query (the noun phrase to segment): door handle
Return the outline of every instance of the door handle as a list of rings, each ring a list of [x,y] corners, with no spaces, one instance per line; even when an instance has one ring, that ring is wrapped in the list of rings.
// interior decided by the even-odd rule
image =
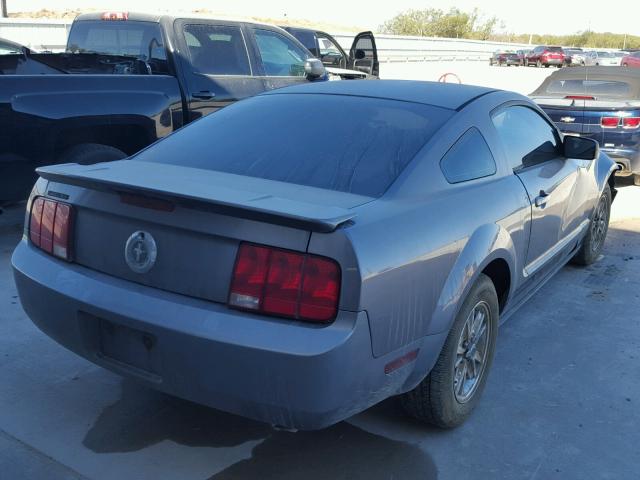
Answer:
[[[534,199],[536,207],[540,207],[541,208],[545,206],[546,206],[547,201],[549,194],[543,190],[540,190],[539,195]]]
[[[215,97],[215,94],[209,91],[202,91],[198,92],[192,93],[192,97],[196,99],[198,99],[207,100],[212,98]]]

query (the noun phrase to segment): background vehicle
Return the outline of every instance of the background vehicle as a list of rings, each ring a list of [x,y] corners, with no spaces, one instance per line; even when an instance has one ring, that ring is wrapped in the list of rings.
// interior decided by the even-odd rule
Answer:
[[[0,118],[0,204],[25,199],[35,177],[34,168],[40,165],[64,162],[90,163],[127,157],[185,124],[241,99],[272,89],[326,78],[324,67],[290,34],[277,27],[261,24],[198,18],[178,18],[166,16],[138,14],[95,14],[80,15],[74,22],[68,38],[67,53],[0,55],[0,71],[14,75],[0,75],[0,107],[4,113]]]
[[[65,347],[102,366],[156,388],[213,407],[288,428],[311,429],[324,428],[398,393],[409,414],[444,428],[462,424],[479,401],[492,361],[499,325],[571,258],[586,265],[599,256],[607,233],[615,164],[589,139],[564,137],[532,101],[517,94],[473,86],[422,82],[378,81],[374,82],[323,82],[266,93],[236,104],[188,126],[129,159],[96,166],[66,165],[43,167],[28,207],[31,220],[12,258],[16,285],[25,311],[41,329]]]
[[[584,59],[585,53],[581,48],[563,48],[563,53],[564,51],[565,57],[564,64],[567,66],[577,66],[584,65],[585,57]]]
[[[624,57],[621,61],[621,65],[627,67],[633,67],[640,68],[640,51],[636,52],[630,53]]]
[[[511,52],[507,52],[497,51],[492,54],[489,61],[490,65],[496,65],[500,66],[504,65],[509,66],[513,65],[518,66],[520,65],[520,60],[517,53]]]
[[[0,55],[11,54],[21,54],[29,50],[24,46],[6,39],[0,38]]]
[[[616,57],[613,53],[604,51],[591,51],[586,53],[585,58],[585,66],[620,66],[620,58]]]
[[[517,53],[518,60],[520,65],[522,66],[526,66],[526,56],[529,54],[530,50],[517,50],[516,55]]]
[[[618,163],[622,169],[617,174],[625,176],[634,175],[634,183],[640,186],[640,70],[615,67],[581,67],[552,73],[530,97],[538,103],[564,133],[593,139],[599,142],[601,149]]]
[[[359,33],[354,39],[348,56],[334,37],[325,32],[303,28],[287,26],[281,27],[286,30],[303,44],[316,58],[320,59],[330,74],[339,76],[343,79],[350,79],[377,78],[379,74],[379,64],[376,44],[373,33],[369,31]]]
[[[552,65],[560,68],[564,64],[565,56],[562,47],[556,46],[536,46],[527,57],[527,66],[533,65],[537,67],[548,67]]]

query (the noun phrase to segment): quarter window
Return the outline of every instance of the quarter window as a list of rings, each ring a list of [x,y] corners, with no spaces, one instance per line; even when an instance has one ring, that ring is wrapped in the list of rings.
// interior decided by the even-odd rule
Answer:
[[[194,70],[199,73],[211,75],[240,75],[247,76],[251,74],[250,65],[244,40],[240,28],[235,26],[197,24],[195,25],[185,25],[184,30],[185,39]]]
[[[471,128],[455,143],[442,159],[440,163],[441,168],[445,177],[449,183],[458,183],[480,178],[490,176],[496,173],[496,165],[492,154],[482,134],[475,128]]]
[[[526,167],[545,162],[560,156],[560,139],[555,129],[540,115],[532,109],[524,106],[515,106],[502,109],[491,117],[499,136],[509,163],[512,168]]]
[[[265,71],[266,76],[291,77],[300,77],[305,76],[305,72],[304,65],[308,55],[305,50],[289,38],[276,32],[259,29],[255,29],[255,37]]]

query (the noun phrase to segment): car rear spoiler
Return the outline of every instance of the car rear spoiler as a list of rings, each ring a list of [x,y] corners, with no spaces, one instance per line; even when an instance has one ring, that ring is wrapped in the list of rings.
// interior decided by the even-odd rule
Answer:
[[[336,206],[320,201],[313,203],[290,198],[302,195],[301,189],[319,190],[313,188],[279,182],[212,171],[165,164],[126,160],[92,165],[65,164],[40,167],[36,171],[41,177],[50,181],[97,190],[112,192],[140,199],[159,200],[192,208],[237,217],[323,233],[330,233],[355,217],[355,212],[342,206]],[[345,193],[326,190],[324,196],[340,200],[336,202],[355,206],[373,199]],[[276,191],[284,192],[283,196],[274,195]]]

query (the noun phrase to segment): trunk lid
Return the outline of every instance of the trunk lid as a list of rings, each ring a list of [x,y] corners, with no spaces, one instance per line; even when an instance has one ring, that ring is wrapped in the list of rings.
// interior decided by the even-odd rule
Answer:
[[[572,134],[582,134],[584,125],[584,100],[569,99],[554,97],[544,97],[538,96],[532,98],[547,114],[563,133]]]
[[[172,165],[128,160],[87,166],[72,164],[38,168],[38,173],[49,181],[47,193],[51,197],[64,199],[75,206],[74,263],[120,278],[168,291],[222,303],[227,301],[228,290],[239,243],[243,241],[258,243],[304,252],[307,248],[312,231],[331,232],[354,217],[353,208],[373,199],[367,197],[236,175]],[[153,236],[157,250],[156,262],[151,269],[143,273],[137,273],[127,264],[125,248],[128,239],[139,230]]]

